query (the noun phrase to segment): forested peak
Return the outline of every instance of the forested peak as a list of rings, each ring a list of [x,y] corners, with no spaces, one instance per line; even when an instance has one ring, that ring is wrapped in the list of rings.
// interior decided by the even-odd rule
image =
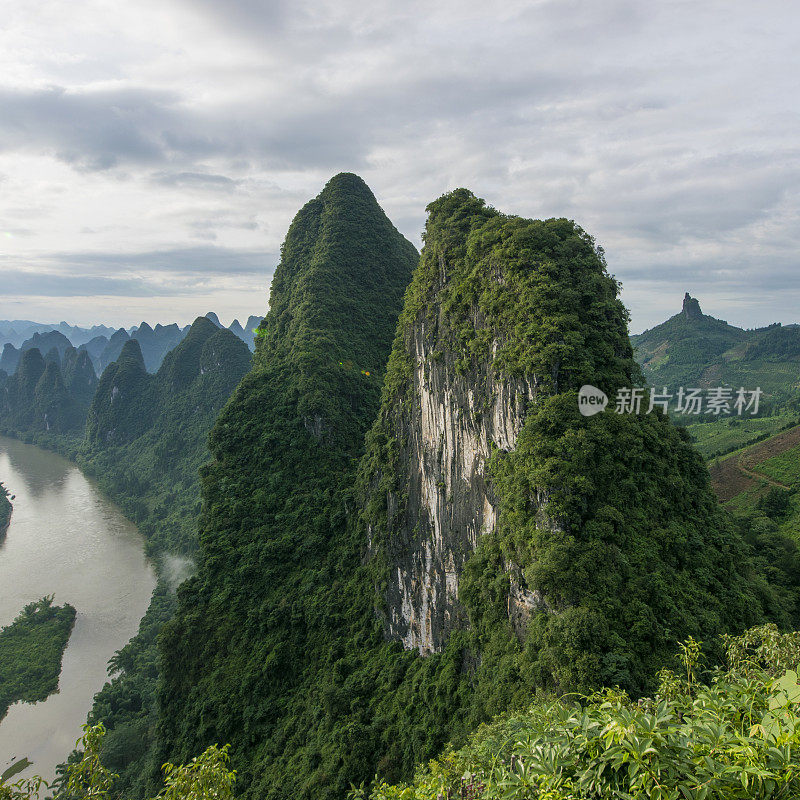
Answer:
[[[130,337],[127,331],[123,328],[119,328],[112,334],[109,340],[109,343],[116,343],[120,341],[127,341]]]
[[[166,356],[158,372],[159,379],[166,382],[169,387],[176,390],[186,386],[200,373],[202,357],[206,343],[213,338],[219,337],[221,342],[226,342],[236,351],[239,345],[249,363],[250,355],[247,346],[231,332],[217,326],[207,315],[195,319],[183,340],[171,351]],[[236,362],[232,369],[239,369],[242,353],[238,352],[233,356]]]
[[[60,332],[56,330],[52,330],[43,333],[37,332],[20,346],[22,350],[27,350],[33,348],[38,348],[41,352],[46,353],[54,347],[61,353],[68,347],[72,345],[69,339]]]
[[[204,316],[209,320],[218,328],[223,327],[216,313],[211,311]]]
[[[281,261],[276,269],[271,288],[269,313],[259,327],[255,363],[262,363],[265,357],[278,357],[293,350],[311,358],[337,363],[346,361],[372,372],[382,369],[379,343],[392,338],[393,324],[385,311],[401,298],[417,259],[416,249],[393,226],[364,182],[356,175],[343,173],[331,179],[317,197],[307,202],[294,218],[281,249]]]
[[[97,444],[117,444],[134,439],[149,427],[154,412],[151,393],[154,378],[147,372],[139,342],[134,338],[129,338],[123,346],[117,359],[109,364],[103,372],[91,402],[87,418],[85,448]]]
[[[463,369],[482,360],[491,360],[496,370],[505,374],[534,376],[540,388],[559,392],[589,382],[608,389],[629,384],[636,372],[627,332],[628,313],[618,298],[619,286],[607,272],[603,252],[580,226],[565,218],[534,220],[501,213],[462,187],[444,195],[429,205],[420,265],[414,277],[402,318],[407,327],[421,314],[440,323],[440,332],[463,351]]]
[[[372,192],[364,180],[354,173],[342,172],[332,177],[326,184],[319,197],[330,200],[339,195],[353,197],[361,196],[364,200],[370,200],[377,203]]]
[[[13,375],[16,371],[20,356],[20,353],[12,343],[9,342],[4,345],[2,353],[0,357],[0,369],[4,370],[9,375]]]
[[[78,349],[83,349],[100,351],[109,343],[109,339],[104,335],[98,335],[89,340],[87,343],[81,345]]]
[[[60,368],[61,364],[61,357],[59,351],[56,347],[51,347],[47,352],[45,356],[45,363],[56,363]]]
[[[84,372],[87,374],[96,375],[90,355],[87,350],[80,350],[75,353],[73,368],[77,371]]]
[[[55,391],[64,391],[65,387],[59,363],[52,361],[46,361],[45,368],[37,384],[37,392],[44,395],[48,392]]]
[[[35,387],[45,371],[46,365],[39,348],[31,348],[21,353],[18,366],[14,375],[10,382],[13,386],[16,394],[15,404],[19,413],[24,415],[30,413],[30,405],[33,401]]]
[[[360,177],[337,175],[298,212],[288,231],[272,284],[269,313],[258,329],[256,363],[224,406],[208,441],[213,460],[202,469],[203,496],[197,577],[180,587],[178,618],[162,635],[164,662],[159,729],[163,749],[153,758],[156,764],[214,730],[219,731],[236,755],[243,797],[271,798],[279,785],[295,796],[304,784],[306,796],[345,797],[347,783],[327,780],[313,784],[305,767],[286,781],[274,781],[269,773],[287,758],[316,759],[306,747],[328,746],[317,737],[326,720],[314,693],[327,679],[333,626],[364,623],[367,631],[374,629],[368,603],[339,603],[349,590],[345,583],[360,562],[362,548],[346,528],[355,461],[363,451],[364,436],[378,409],[382,373],[392,342],[404,292],[419,254],[396,230]],[[223,330],[205,342],[200,365],[230,363],[232,358],[219,351],[223,344],[247,349],[230,331]],[[235,698],[244,685],[250,707],[265,710],[255,717]],[[291,727],[304,742],[285,736]],[[365,582],[351,592],[371,592]]]
[[[32,379],[36,382],[45,370],[45,361],[39,349],[34,347],[24,351],[21,355],[17,372],[23,380],[28,380]]]
[[[137,337],[142,334],[148,335],[146,334],[151,334],[154,332],[153,330],[146,321],[142,321],[138,327],[136,333]]]
[[[129,338],[123,346],[119,356],[116,361],[118,371],[124,369],[128,370],[133,369],[139,369],[145,373],[146,371],[144,360],[139,342],[133,338]]]
[[[204,341],[200,355],[200,374],[217,374],[223,377],[241,376],[250,366],[252,355],[247,345],[232,331],[223,328],[216,331]]]
[[[186,338],[197,337],[207,338],[217,332],[220,328],[218,324],[207,315],[197,317],[191,325],[187,334]]]

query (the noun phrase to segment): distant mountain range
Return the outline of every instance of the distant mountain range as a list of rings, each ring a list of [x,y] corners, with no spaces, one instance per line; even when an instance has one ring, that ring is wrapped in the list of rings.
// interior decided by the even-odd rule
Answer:
[[[45,359],[54,359],[53,352],[57,353],[59,361],[63,360],[66,352],[70,348],[86,351],[96,374],[100,375],[106,367],[118,358],[126,342],[131,339],[138,341],[147,371],[152,374],[157,371],[168,352],[180,343],[190,329],[188,325],[181,327],[174,323],[166,325],[156,324],[154,328],[144,321],[137,326],[115,329],[102,325],[97,325],[87,328],[72,326],[63,321],[56,325],[33,322],[28,320],[0,320],[0,369],[10,377],[16,372],[23,352],[36,348]],[[250,315],[244,327],[236,318],[227,328],[254,350],[255,330],[263,317]],[[224,328],[214,311],[204,315],[218,328]]]
[[[800,326],[775,324],[763,328],[743,329],[703,313],[698,300],[686,293],[681,311],[661,324],[640,334],[631,336],[635,357],[642,369],[646,383],[658,387],[699,387],[726,386],[763,389],[768,402],[783,404],[796,398],[800,389]]]

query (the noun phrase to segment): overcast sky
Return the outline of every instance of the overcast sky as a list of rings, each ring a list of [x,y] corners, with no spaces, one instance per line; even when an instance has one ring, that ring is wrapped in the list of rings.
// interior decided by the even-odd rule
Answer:
[[[224,322],[264,313],[279,248],[293,214],[338,171],[355,171],[365,179],[396,226],[419,247],[426,204],[448,190],[464,185],[502,211],[533,217],[566,216],[576,220],[605,247],[610,271],[621,279],[636,333],[676,312],[687,289],[710,314],[743,326],[800,321],[800,124],[800,5],[782,0],[614,0],[371,2],[260,2],[256,0],[29,0],[5,3],[0,37],[0,318],[116,324],[186,322],[213,308]]]

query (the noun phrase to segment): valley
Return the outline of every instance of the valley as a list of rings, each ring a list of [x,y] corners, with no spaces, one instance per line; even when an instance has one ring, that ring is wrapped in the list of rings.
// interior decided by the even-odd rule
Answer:
[[[25,607],[53,594],[54,606],[73,607],[51,621],[58,629],[49,631],[37,624],[36,631],[14,633],[14,645],[6,648],[3,639],[13,634],[0,633],[0,682],[4,691],[14,688],[16,696],[3,695],[3,706],[20,697],[28,702],[12,704],[0,722],[0,773],[27,757],[30,763],[15,776],[24,778],[38,773],[50,781],[71,750],[92,705],[94,695],[107,679],[106,662],[134,635],[147,608],[155,583],[154,572],[143,551],[143,541],[137,530],[107,498],[66,459],[27,444],[4,437],[0,439],[0,473],[15,495],[14,512],[5,538],[0,544],[0,627],[10,625]],[[19,670],[31,670],[29,681]]]

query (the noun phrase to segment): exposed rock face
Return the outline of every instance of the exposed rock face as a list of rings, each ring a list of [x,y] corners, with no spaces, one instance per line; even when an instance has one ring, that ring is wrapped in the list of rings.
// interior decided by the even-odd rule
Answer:
[[[363,512],[369,556],[376,568],[377,610],[387,636],[422,654],[443,651],[452,630],[467,628],[473,616],[468,597],[462,595],[465,567],[483,539],[503,527],[500,501],[488,465],[502,462],[501,453],[514,454],[529,413],[548,397],[576,391],[583,382],[610,388],[630,381],[631,354],[623,308],[616,296],[616,286],[604,271],[603,257],[586,234],[569,220],[534,221],[502,216],[465,190],[455,190],[431,205],[422,257],[410,289],[390,362],[381,410],[365,461]],[[495,579],[510,627],[523,637],[531,616],[558,605],[525,580],[526,569],[535,557],[525,552],[526,565],[515,563],[516,555],[503,554],[495,564]],[[553,533],[562,531],[562,522],[547,511],[550,487],[531,485],[524,494],[524,521]]]
[[[400,482],[408,487],[404,511],[396,498],[390,498],[389,525],[397,531],[388,548],[392,565],[387,591],[387,634],[402,641],[405,647],[427,653],[441,650],[452,628],[467,621],[458,599],[459,575],[468,556],[473,552],[481,535],[494,529],[497,516],[496,502],[487,479],[487,463],[493,447],[506,451],[513,449],[529,403],[536,397],[536,379],[507,379],[495,375],[489,361],[461,375],[456,369],[456,357],[439,334],[444,325],[430,325],[421,314],[407,336],[407,351],[413,365],[412,388],[413,403],[403,409],[399,422],[407,443],[399,455],[404,472]]]
[[[696,298],[692,298],[687,291],[684,297],[683,303],[682,312],[687,319],[701,319],[703,315],[700,307],[699,302]]]

